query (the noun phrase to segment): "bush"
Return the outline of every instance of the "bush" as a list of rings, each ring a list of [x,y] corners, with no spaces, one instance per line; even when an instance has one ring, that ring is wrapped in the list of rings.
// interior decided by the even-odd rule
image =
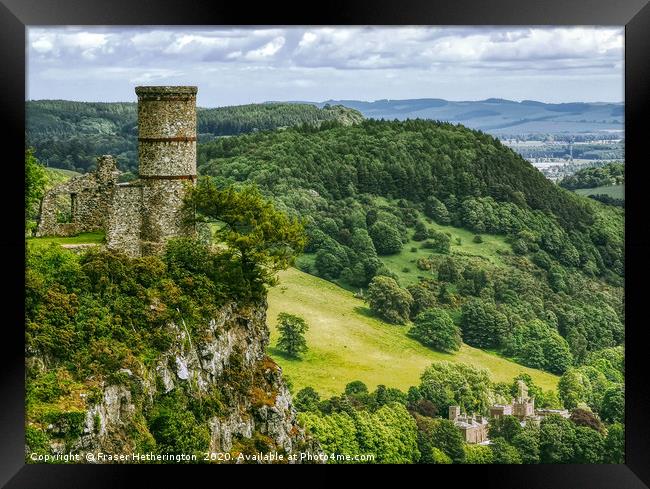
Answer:
[[[482,243],[483,241],[483,239],[481,235],[475,235],[473,238],[473,242],[476,243]]]

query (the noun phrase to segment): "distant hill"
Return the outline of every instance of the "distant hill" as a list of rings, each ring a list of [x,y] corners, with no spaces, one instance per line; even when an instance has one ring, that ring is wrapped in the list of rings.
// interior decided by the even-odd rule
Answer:
[[[567,103],[551,104],[529,100],[519,102],[503,99],[492,98],[479,101],[451,101],[435,98],[392,100],[384,99],[371,102],[354,100],[329,100],[322,102],[295,102],[300,104],[311,103],[318,107],[341,105],[357,110],[368,118],[398,120],[421,118],[457,123],[498,136],[544,133],[560,134],[565,133],[593,133],[617,131],[623,132],[624,114],[624,103]]]
[[[26,131],[27,146],[34,146],[37,158],[48,166],[83,172],[93,167],[97,154],[115,154],[122,170],[133,171],[137,170],[137,103],[94,103],[59,100],[26,101],[27,126]],[[331,104],[326,108],[319,108],[311,104],[274,103],[197,109],[199,142],[208,141],[218,136],[231,136],[251,132],[271,130],[305,124],[317,126],[326,121],[335,121],[348,125],[362,121],[363,117],[357,110]]]
[[[213,177],[219,186],[256,184],[279,208],[304,220],[308,240],[305,252],[295,263],[301,270],[347,289],[346,300],[326,283],[297,272],[283,276],[288,280],[269,296],[271,319],[280,312],[298,314],[311,325],[307,335],[310,350],[300,362],[277,360],[303,388],[306,384],[330,393],[357,378],[372,384],[386,382],[403,388],[411,385],[430,356],[407,347],[406,332],[384,331],[395,326],[366,320],[378,316],[351,299],[352,291],[367,297],[377,276],[394,279],[390,287],[397,293],[399,286],[407,304],[410,298],[409,321],[428,308],[444,308],[462,331],[464,343],[484,349],[489,342],[500,353],[526,366],[560,374],[574,361],[580,366],[588,352],[617,346],[623,341],[622,285],[624,276],[623,209],[581,197],[549,181],[528,162],[493,136],[463,126],[429,120],[378,121],[371,118],[349,127],[322,125],[320,129],[298,128],[216,139],[198,146],[197,162],[199,174]],[[483,344],[472,335],[474,300],[487,301],[502,312],[476,313],[482,317],[501,317],[503,331],[512,332],[512,343],[487,340]],[[538,327],[541,335],[553,332],[544,353],[536,346],[543,341],[532,329]],[[384,366],[394,364],[401,353],[410,359],[387,374]],[[498,330],[488,330],[487,322],[478,329],[486,338],[498,338]],[[327,377],[313,373],[327,371]]]

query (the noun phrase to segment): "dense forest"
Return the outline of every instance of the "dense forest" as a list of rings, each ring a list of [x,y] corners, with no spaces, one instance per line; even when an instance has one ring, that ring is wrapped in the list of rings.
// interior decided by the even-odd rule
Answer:
[[[328,459],[328,463],[359,463],[359,454],[374,454],[374,463],[493,464],[582,463],[624,463],[624,396],[621,384],[606,381],[583,388],[572,378],[560,386],[560,401],[553,392],[546,392],[538,387],[524,374],[518,376],[510,383],[493,383],[486,371],[469,365],[440,362],[433,364],[422,373],[420,385],[410,387],[407,392],[381,385],[371,392],[362,381],[349,382],[341,394],[324,400],[314,389],[307,387],[295,394],[295,403],[300,413],[299,418],[319,440],[325,453],[339,455],[334,459]],[[524,427],[515,416],[509,415],[490,420],[488,430],[490,445],[467,444],[457,426],[445,416],[450,405],[461,405],[463,412],[483,412],[494,402],[507,403],[517,393],[517,380],[526,382],[539,407],[558,407],[562,402],[572,410],[568,419],[557,414],[548,415],[539,423],[527,422]],[[592,359],[590,375],[602,381],[604,373],[622,378],[622,352],[617,348]],[[597,411],[586,407],[584,400],[600,399]]]
[[[624,338],[622,288],[624,264],[623,243],[623,218],[621,210],[585,199],[554,185],[522,158],[488,135],[450,124],[425,121],[367,121],[348,128],[330,122],[318,128],[306,127],[220,139],[199,146],[199,171],[225,186],[247,182],[258,184],[282,209],[307,221],[307,254],[312,260],[302,262],[304,270],[350,288],[361,288],[372,310],[389,322],[403,324],[418,318],[418,314],[432,308],[445,309],[461,329],[463,341],[476,347],[496,350],[525,365],[561,374],[571,367],[584,365],[590,353],[622,344]],[[450,252],[450,236],[431,228],[432,223],[470,229],[480,242],[482,232],[506,236],[513,251],[502,254],[500,264]],[[418,283],[404,287],[382,257],[408,252],[402,248],[412,239],[432,252],[428,259],[419,259],[417,265],[423,276]]]
[[[26,132],[26,145],[35,149],[35,156],[46,166],[84,172],[94,168],[96,155],[112,154],[117,157],[120,169],[131,172],[137,171],[137,103],[93,103],[56,100],[39,100],[26,102],[27,125]],[[226,136],[258,131],[264,131],[304,124],[317,126],[324,121],[336,120],[344,124],[359,122],[363,117],[357,111],[340,106],[327,106],[321,109],[309,104],[290,104],[271,103],[213,108],[197,108],[199,141],[205,141],[220,136]]]

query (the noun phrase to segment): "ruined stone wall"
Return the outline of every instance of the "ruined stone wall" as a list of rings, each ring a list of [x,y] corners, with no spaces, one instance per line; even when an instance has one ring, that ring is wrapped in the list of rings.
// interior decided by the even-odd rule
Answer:
[[[105,155],[98,158],[96,171],[73,178],[64,183],[53,188],[44,196],[41,206],[41,216],[36,234],[38,236],[70,236],[82,232],[88,232],[105,229],[107,225],[107,218],[109,214],[113,191],[117,181],[118,173],[115,159],[111,156]],[[69,222],[62,223],[57,221],[59,210],[59,203],[60,199],[69,199],[71,214]]]
[[[195,235],[195,227],[183,207],[184,196],[196,178],[196,87],[147,86],[135,88],[138,99],[138,127],[139,179],[127,185],[117,185],[117,174],[114,158],[106,156],[99,158],[96,172],[73,179],[50,192],[44,199],[42,218],[37,235],[55,235],[68,236],[84,231],[106,229],[107,247],[135,256],[159,253],[163,251],[166,241],[173,237]],[[72,218],[70,223],[57,223],[57,200],[61,194],[71,196]]]
[[[114,192],[109,212],[106,239],[108,249],[118,250],[132,256],[141,256],[142,252],[141,247],[142,210],[143,194],[143,187],[136,183],[134,184],[124,184],[116,186]]]

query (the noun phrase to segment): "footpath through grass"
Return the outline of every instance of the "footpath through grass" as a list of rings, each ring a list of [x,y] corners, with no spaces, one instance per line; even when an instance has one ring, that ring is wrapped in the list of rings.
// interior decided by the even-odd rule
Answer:
[[[397,326],[386,323],[372,316],[366,304],[351,293],[329,282],[292,268],[280,274],[280,283],[269,291],[268,321],[271,331],[271,344],[269,352],[293,383],[296,390],[312,385],[323,397],[339,394],[346,384],[354,380],[362,380],[371,390],[380,384],[405,390],[410,386],[419,384],[419,378],[424,369],[433,362],[443,360],[465,363],[489,369],[494,381],[511,381],[519,372],[526,372],[544,389],[556,389],[559,378],[552,374],[525,367],[493,354],[465,345],[455,354],[440,353],[426,347],[407,336],[408,326]],[[310,328],[306,335],[309,350],[300,361],[288,358],[275,348],[278,336],[276,325],[277,316],[281,311],[302,316],[308,323]]]

